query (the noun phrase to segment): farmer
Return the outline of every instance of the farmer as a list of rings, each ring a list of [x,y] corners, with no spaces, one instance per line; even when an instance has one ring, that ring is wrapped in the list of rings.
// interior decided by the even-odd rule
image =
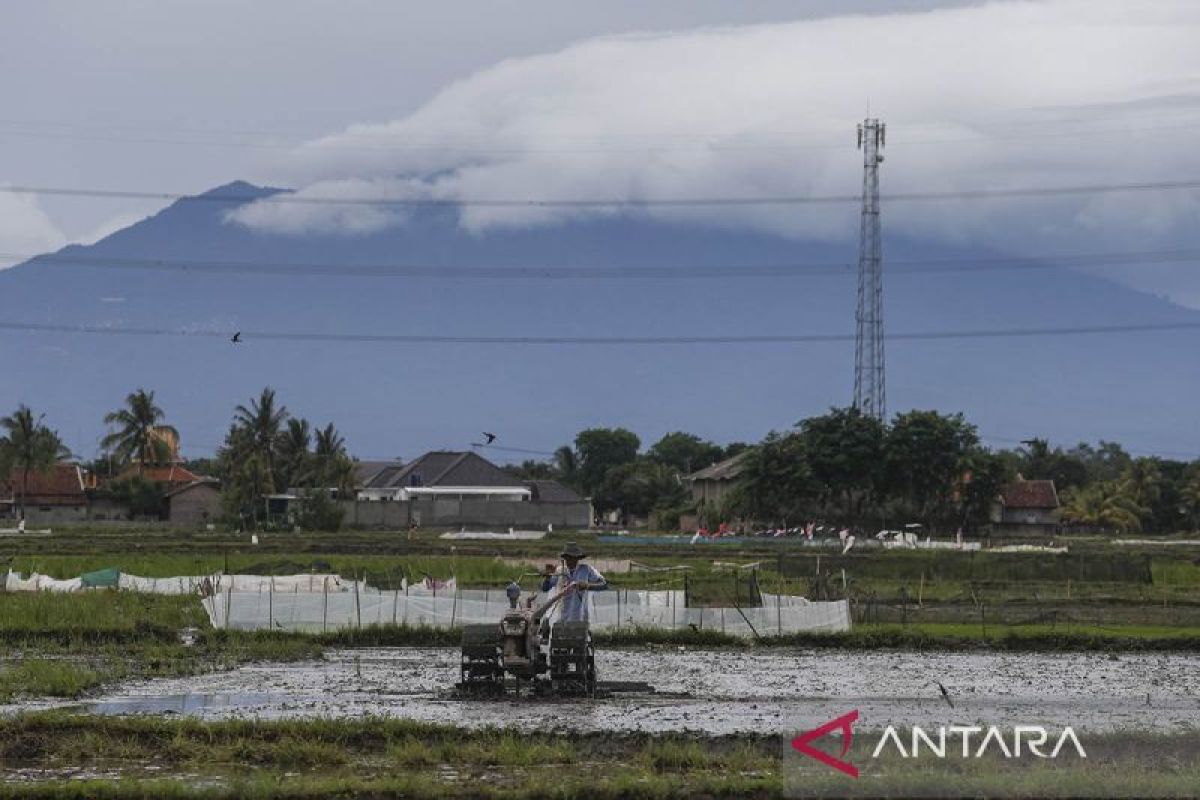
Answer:
[[[588,622],[588,607],[586,601],[586,590],[604,590],[609,587],[605,579],[594,567],[579,562],[588,556],[576,542],[569,542],[560,554],[565,564],[565,572],[556,572],[552,564],[547,566],[541,589],[546,593],[562,581],[568,584],[565,589],[566,595],[561,602],[559,621]]]

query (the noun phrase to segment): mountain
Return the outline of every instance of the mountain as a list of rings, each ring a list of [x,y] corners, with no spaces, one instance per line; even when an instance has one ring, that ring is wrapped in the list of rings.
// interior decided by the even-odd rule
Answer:
[[[253,332],[400,334],[466,336],[653,336],[853,333],[855,245],[803,242],[724,227],[666,223],[632,215],[474,234],[459,227],[453,207],[416,211],[406,223],[369,236],[264,234],[226,220],[230,197],[254,199],[275,191],[238,182],[180,202],[91,246],[73,246],[0,272],[0,318],[9,323],[248,333],[242,345],[216,337],[8,331],[0,332],[0,411],[30,403],[84,456],[95,454],[103,414],[139,385],[156,391],[188,454],[201,455],[219,446],[234,408],[271,384],[291,411],[321,424],[333,420],[360,457],[411,457],[430,447],[465,447],[487,429],[501,435],[496,444],[549,452],[588,425],[626,425],[649,443],[669,430],[684,429],[719,441],[750,440],[851,399],[854,343],[655,345],[444,344],[255,339]],[[1064,443],[1105,437],[1135,448],[1200,452],[1200,434],[1193,417],[1200,377],[1191,360],[1200,332],[1165,332],[888,342],[888,408],[963,411],[989,438],[1018,439],[1038,434]],[[914,274],[886,273],[885,315],[888,332],[1033,328],[1200,321],[1199,313],[1074,270],[1046,268],[971,270]],[[213,262],[317,265],[533,268],[761,265],[846,262],[843,272],[798,278],[730,276],[686,280],[652,279],[411,278],[257,272],[213,267]],[[979,258],[980,253],[885,235],[885,261]],[[131,268],[132,259],[194,263],[188,270]]]

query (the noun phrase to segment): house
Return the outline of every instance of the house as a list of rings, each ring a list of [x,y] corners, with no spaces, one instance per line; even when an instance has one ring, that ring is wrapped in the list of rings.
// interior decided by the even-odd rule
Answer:
[[[373,477],[359,491],[357,499],[371,501],[405,501],[422,497],[485,500],[492,502],[516,502],[529,501],[533,494],[526,484],[475,453],[468,451],[432,451],[403,466],[384,469]]]
[[[0,516],[16,517],[20,512],[23,496],[26,519],[31,522],[55,522],[82,521],[88,518],[90,504],[88,491],[96,487],[95,476],[77,464],[59,463],[47,472],[30,472],[22,494],[23,477],[19,470],[13,470],[8,479],[0,482]]]
[[[152,465],[141,465],[134,463],[126,467],[119,476],[118,480],[126,480],[140,475],[143,480],[163,484],[167,491],[201,481],[202,477],[185,468],[182,464],[176,463]]]
[[[480,527],[491,530],[521,527],[542,529],[549,525],[561,528],[581,528],[591,524],[592,514],[590,502],[556,481],[523,481],[472,451],[431,451],[406,464],[383,462],[358,490],[357,501],[345,503],[346,524],[355,527],[405,529],[414,526]],[[360,474],[372,472],[372,468],[366,468]]]
[[[1026,480],[1020,478],[1005,486],[997,503],[992,510],[992,521],[1000,532],[1018,534],[1048,534],[1057,531],[1059,523],[1059,500],[1053,480]]]
[[[693,503],[715,504],[724,499],[736,485],[744,467],[745,452],[739,454],[693,473],[684,478],[689,482]]]
[[[214,479],[198,479],[184,485],[166,491],[167,519],[171,526],[185,528],[201,528],[216,521],[220,514],[220,483]]]
[[[403,468],[404,464],[401,460],[379,461],[362,461],[354,460],[355,476],[355,486],[361,490],[370,484],[383,485],[387,483],[391,476]]]

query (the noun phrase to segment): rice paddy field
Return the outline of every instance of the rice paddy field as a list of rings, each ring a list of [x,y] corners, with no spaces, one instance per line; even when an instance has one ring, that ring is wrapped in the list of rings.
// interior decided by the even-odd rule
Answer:
[[[1200,773],[1200,547],[1118,546],[1100,539],[1069,539],[1070,554],[912,551],[817,552],[774,541],[694,546],[600,542],[584,532],[525,542],[445,542],[432,533],[260,534],[259,544],[226,534],[187,535],[155,530],[63,529],[43,537],[0,539],[0,569],[68,578],[105,567],[151,578],[224,572],[278,575],[332,571],[385,589],[428,577],[456,578],[460,587],[499,588],[553,557],[567,539],[580,541],[596,559],[633,561],[634,570],[607,574],[621,588],[686,588],[695,603],[721,603],[737,565],[765,591],[850,601],[851,632],[740,639],[709,630],[616,630],[597,637],[600,677],[649,684],[649,692],[595,699],[460,701],[447,693],[458,679],[457,632],[392,625],[314,634],[212,630],[198,597],[141,595],[108,589],[68,594],[0,592],[0,796],[91,797],[379,797],[1012,796],[1194,796]],[[920,761],[870,753],[885,727],[940,724],[1075,725],[1088,754],[1048,760],[997,757]],[[862,713],[846,756],[862,769],[854,780],[792,750],[791,738],[853,708]]]

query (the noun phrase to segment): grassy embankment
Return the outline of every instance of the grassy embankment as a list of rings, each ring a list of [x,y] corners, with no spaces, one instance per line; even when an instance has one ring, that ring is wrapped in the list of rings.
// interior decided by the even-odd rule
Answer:
[[[0,765],[21,771],[22,783],[0,784],[0,795],[75,797],[378,797],[399,794],[410,797],[777,797],[789,786],[808,796],[849,796],[904,792],[916,794],[1113,796],[1150,794],[1188,796],[1200,782],[1200,734],[1080,735],[1089,758],[1003,760],[990,753],[981,759],[904,760],[889,749],[881,759],[870,759],[878,733],[857,733],[851,758],[863,771],[857,782],[814,762],[788,754],[784,737],[746,734],[708,738],[684,733],[615,735],[460,728],[401,720],[201,721],[190,719],[89,717],[45,712],[0,720]],[[104,776],[80,781],[80,775]]]
[[[231,667],[254,660],[289,660],[319,656],[322,647],[310,638],[269,632],[212,631],[198,598],[153,596],[103,590],[73,594],[29,593],[0,594],[0,702],[19,696],[76,697],[102,684],[126,678],[186,675]]]

